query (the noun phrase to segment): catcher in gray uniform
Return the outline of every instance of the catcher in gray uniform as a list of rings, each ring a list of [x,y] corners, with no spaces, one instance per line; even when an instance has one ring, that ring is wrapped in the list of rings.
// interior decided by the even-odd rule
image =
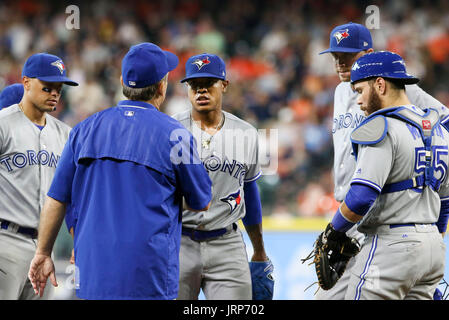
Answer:
[[[448,149],[449,133],[440,123],[438,111],[431,109],[422,110],[411,104],[405,93],[405,85],[420,81],[407,73],[403,59],[397,54],[385,51],[366,54],[357,60],[351,70],[351,83],[358,94],[357,103],[367,117],[350,135],[357,162],[356,169],[350,184],[350,189],[325,232],[329,239],[336,239],[360,221],[358,229],[367,236],[359,254],[355,256],[355,264],[348,270],[350,277],[345,299],[363,300],[368,299],[432,299],[436,288],[444,274],[445,246],[441,233],[445,232],[449,215],[448,205],[449,187],[447,171],[449,160]],[[328,242],[329,247],[335,245]]]
[[[71,128],[47,113],[54,111],[60,98],[63,84],[74,86],[79,85],[66,77],[66,69],[60,57],[45,53],[39,53],[31,56],[27,60],[22,71],[22,82],[24,90],[23,98],[20,102],[0,111],[0,192],[1,196],[0,207],[0,300],[37,299],[27,275],[30,263],[36,249],[36,240],[39,221],[39,215],[59,159]]]
[[[337,201],[342,202],[350,187],[350,182],[355,170],[356,162],[352,152],[350,133],[365,119],[365,115],[357,105],[357,93],[351,88],[350,81],[351,67],[356,60],[365,54],[373,52],[371,33],[365,26],[355,23],[348,23],[343,25],[336,26],[330,33],[329,48],[319,54],[331,53],[334,59],[336,71],[341,82],[336,88],[334,97],[333,126],[332,130],[334,149],[334,196]],[[449,110],[444,105],[421,89],[417,84],[405,84],[406,94],[412,104],[421,109],[426,108],[434,108],[443,116],[448,114]],[[320,289],[315,297],[320,300],[343,300],[348,285],[349,273],[345,272],[333,288],[326,291]],[[364,235],[357,231],[355,226],[347,234],[356,238],[362,243]],[[354,263],[354,259],[350,259],[347,269]]]
[[[258,134],[253,126],[231,114],[222,110],[222,97],[228,86],[224,61],[216,55],[204,53],[189,58],[186,64],[186,77],[180,82],[187,82],[189,98],[193,109],[172,116],[188,128],[198,142],[198,153],[212,181],[213,198],[209,210],[201,213],[192,212],[188,210],[184,210],[180,257],[180,279],[178,299],[197,299],[202,288],[206,299],[245,300],[272,299],[274,282],[272,275],[273,266],[266,254],[263,242],[261,205],[256,180],[262,175],[258,159]],[[238,219],[242,219],[254,249],[254,253],[249,264],[243,238],[237,224]]]

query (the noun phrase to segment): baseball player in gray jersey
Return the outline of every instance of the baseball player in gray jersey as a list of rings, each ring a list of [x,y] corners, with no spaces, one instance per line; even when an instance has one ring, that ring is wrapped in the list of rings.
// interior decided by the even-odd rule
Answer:
[[[336,238],[360,221],[358,229],[367,236],[359,254],[355,256],[355,263],[349,271],[351,277],[344,299],[432,299],[436,288],[444,273],[445,247],[441,233],[445,232],[449,215],[449,187],[447,171],[449,160],[448,145],[449,133],[440,123],[440,116],[435,109],[422,110],[411,104],[405,92],[405,85],[420,81],[407,73],[403,59],[395,53],[384,51],[364,55],[355,62],[351,70],[351,83],[358,94],[357,103],[367,117],[350,135],[357,164],[348,193],[328,227],[331,231],[328,235],[329,239]]]
[[[263,242],[261,206],[256,181],[261,176],[261,169],[258,160],[258,134],[253,126],[231,114],[222,110],[222,97],[228,86],[224,61],[216,55],[204,53],[190,58],[186,64],[186,77],[180,82],[187,82],[189,98],[193,109],[172,116],[190,131],[198,142],[199,155],[212,181],[213,198],[209,210],[199,213],[184,210],[180,257],[180,281],[178,299],[198,299],[201,288],[207,299],[241,300],[262,299],[272,299],[274,282],[272,275],[273,267],[266,254]],[[243,238],[237,223],[242,218],[255,252],[249,265]]]
[[[67,78],[64,64],[59,57],[44,53],[38,53],[29,57],[24,65],[22,73],[22,81],[24,89],[23,97],[20,102],[0,111],[0,192],[1,196],[0,207],[0,300],[37,299],[27,275],[30,263],[36,249],[36,239],[40,213],[49,187],[60,156],[71,128],[47,113],[55,110],[60,97],[63,84],[75,86],[79,84]]]
[[[351,88],[350,77],[352,64],[360,57],[373,51],[370,31],[362,25],[354,23],[348,23],[334,28],[330,34],[330,47],[319,54],[331,53],[334,59],[336,70],[341,82],[336,88],[334,98],[333,126],[332,130],[334,149],[334,196],[337,201],[342,202],[350,187],[350,182],[355,170],[356,162],[352,152],[350,137],[352,132],[366,117],[357,104],[357,93]],[[420,108],[434,108],[443,116],[449,114],[449,109],[424,91],[417,84],[407,84],[405,88],[407,97],[412,104]],[[319,290],[315,299],[326,300],[340,300],[344,299],[350,273],[345,272],[334,287],[327,291]],[[346,233],[362,242],[364,235],[358,232],[355,227]],[[348,264],[347,271],[354,262],[352,258]]]

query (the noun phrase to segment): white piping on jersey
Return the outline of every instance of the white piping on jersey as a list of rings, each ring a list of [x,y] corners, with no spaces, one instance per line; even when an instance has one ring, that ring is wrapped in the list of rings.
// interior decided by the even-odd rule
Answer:
[[[121,105],[118,107],[129,107],[143,109],[149,109],[147,108],[138,106],[126,105]]]
[[[253,177],[248,179],[244,179],[244,182],[251,182],[256,180],[261,176],[262,172],[261,169],[256,176]]]
[[[357,178],[356,178],[351,181],[351,185],[353,183],[359,183],[364,184],[370,186],[374,188],[380,192],[382,191],[382,188],[373,182],[372,182],[368,180]]]

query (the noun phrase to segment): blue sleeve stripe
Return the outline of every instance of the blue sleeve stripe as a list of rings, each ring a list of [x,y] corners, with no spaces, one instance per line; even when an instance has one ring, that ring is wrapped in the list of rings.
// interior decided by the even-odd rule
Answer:
[[[441,198],[440,199],[441,201],[445,201],[449,200],[449,196]]]
[[[382,190],[382,188],[378,185],[373,182],[369,181],[370,180],[360,179],[354,179],[351,181],[351,185],[355,183],[362,184],[369,186],[375,189],[380,193]]]
[[[244,179],[244,182],[250,182],[255,181],[260,178],[260,177],[262,173],[262,171],[259,171],[258,174],[257,174],[253,177],[248,179]]]

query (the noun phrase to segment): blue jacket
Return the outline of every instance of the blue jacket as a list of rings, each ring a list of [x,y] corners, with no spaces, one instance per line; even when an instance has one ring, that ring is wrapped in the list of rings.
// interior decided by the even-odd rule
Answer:
[[[48,196],[60,201],[72,204],[71,220],[76,222],[74,245],[76,265],[78,269],[77,296],[86,299],[172,299],[177,298],[179,269],[179,253],[181,230],[182,196],[192,209],[203,209],[211,199],[211,181],[199,158],[194,138],[179,122],[160,112],[153,105],[136,101],[121,101],[118,106],[96,113],[73,128],[59,162]]]

